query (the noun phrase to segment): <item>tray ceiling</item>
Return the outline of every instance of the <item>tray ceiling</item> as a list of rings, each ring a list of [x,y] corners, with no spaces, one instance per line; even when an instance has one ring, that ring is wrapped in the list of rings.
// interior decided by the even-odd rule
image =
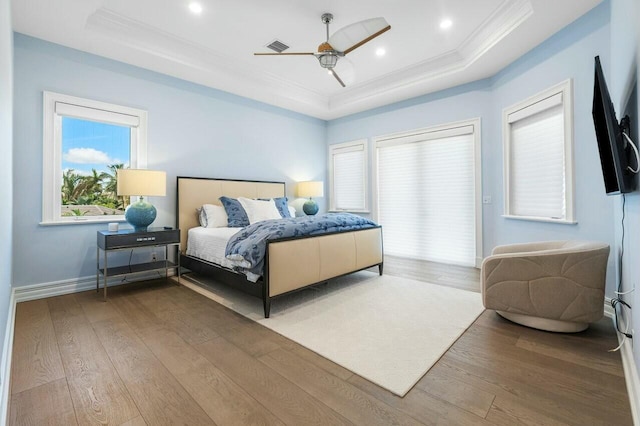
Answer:
[[[332,119],[491,76],[597,5],[601,0],[560,1],[550,0],[372,0],[304,2],[291,0],[246,0],[239,2],[199,0],[203,12],[195,14],[189,10],[190,0],[165,1],[151,0],[12,0],[13,29],[17,32],[159,72],[323,119]],[[326,40],[326,29],[319,16],[330,11],[334,16],[330,33],[360,20],[381,16],[389,22],[392,29],[338,60],[336,70],[348,87],[342,88],[313,56],[255,57],[253,52],[271,52],[266,46],[275,40],[288,44],[290,52],[315,52],[319,44]],[[440,22],[449,18],[453,24],[447,29],[440,29]],[[376,54],[378,49],[385,49],[383,57]]]

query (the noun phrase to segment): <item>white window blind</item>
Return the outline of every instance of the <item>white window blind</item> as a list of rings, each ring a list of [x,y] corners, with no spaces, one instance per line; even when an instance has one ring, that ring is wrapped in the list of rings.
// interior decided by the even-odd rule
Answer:
[[[573,222],[572,138],[571,111],[571,85],[569,80],[505,110],[503,115],[505,143],[505,173],[506,181],[505,212],[508,217],[538,220]]]
[[[510,213],[519,216],[542,217],[557,219],[563,219],[566,213],[565,206],[564,163],[564,123],[562,106],[558,105],[515,122],[511,124],[510,175]]]
[[[385,253],[396,256],[473,266],[476,260],[476,230],[474,142],[473,126],[466,126],[453,131],[426,133],[377,142],[377,162],[378,220],[384,231]]]
[[[366,141],[357,141],[357,142],[332,145],[330,149],[331,187],[331,196],[330,209],[341,211],[366,211]]]
[[[562,100],[563,98],[562,93],[558,93],[531,104],[527,104],[524,108],[508,113],[508,122],[513,123],[518,121],[535,115],[549,109],[562,105]]]
[[[107,123],[110,124],[126,126],[131,127],[135,127],[139,126],[140,121],[139,117],[107,110],[82,106],[61,102],[55,102],[55,113],[62,116]]]

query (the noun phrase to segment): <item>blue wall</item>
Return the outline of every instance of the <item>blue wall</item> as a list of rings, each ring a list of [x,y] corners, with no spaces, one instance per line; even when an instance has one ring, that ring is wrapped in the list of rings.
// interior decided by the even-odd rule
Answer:
[[[10,16],[10,0],[0,0],[0,148],[2,152],[2,158],[0,162],[0,203],[3,207],[0,211],[0,353],[3,353],[8,314],[12,277],[12,193],[13,189],[12,168],[12,158],[13,144],[12,140],[13,92],[13,46]],[[0,377],[0,385],[5,386],[5,377]]]
[[[96,230],[106,229],[106,224],[50,226],[40,226],[42,205],[42,91],[51,91],[144,109],[149,113],[148,144],[148,168],[167,171],[167,197],[155,197],[152,201],[158,210],[157,225],[175,225],[175,179],[178,175],[285,181],[290,199],[294,196],[294,182],[304,180],[325,180],[326,158],[326,122],[201,86],[15,33],[15,73],[14,132],[14,234],[22,236],[13,243],[13,286],[19,286],[77,279],[95,275]],[[319,199],[320,208],[324,210],[324,199]]]
[[[594,57],[600,55],[606,66],[608,62],[609,42],[609,5],[605,2],[504,70],[493,78],[492,102],[495,119],[486,125],[492,138],[484,144],[492,161],[483,165],[486,172],[493,175],[485,181],[490,185],[483,190],[493,192],[495,213],[488,217],[493,245],[518,242],[554,239],[584,239],[602,241],[613,245],[614,239],[612,199],[605,194],[592,116]],[[501,113],[504,108],[569,78],[573,79],[574,117],[574,161],[576,225],[564,225],[504,219],[500,216],[503,202],[502,143]],[[607,294],[612,296],[615,271],[615,263],[610,255],[609,262]]]
[[[613,244],[614,237],[612,200],[605,195],[591,115],[591,102],[593,82],[593,57],[599,53],[608,62],[609,38],[609,3],[605,2],[509,66],[492,78],[329,122],[327,136],[328,144],[420,128],[480,116],[482,124],[482,176],[483,194],[492,196],[492,204],[483,205],[483,244],[486,257],[496,245],[520,242],[560,239],[591,239]],[[566,225],[507,219],[503,218],[503,204],[502,109],[569,78],[573,78],[574,96],[575,192],[577,225]],[[607,293],[612,296],[614,287],[615,263],[610,257]]]

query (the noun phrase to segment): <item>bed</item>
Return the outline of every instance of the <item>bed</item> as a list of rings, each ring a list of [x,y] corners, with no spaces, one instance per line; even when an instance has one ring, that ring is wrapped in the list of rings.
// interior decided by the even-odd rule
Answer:
[[[383,274],[383,253],[382,230],[380,226],[357,230],[329,233],[318,235],[280,238],[267,241],[263,272],[258,276],[250,277],[218,262],[204,259],[187,253],[189,231],[200,226],[197,210],[205,204],[220,204],[219,197],[224,196],[236,198],[267,199],[285,196],[285,182],[251,181],[178,176],[177,180],[176,225],[181,231],[181,242],[180,265],[194,272],[210,276],[220,282],[230,285],[262,299],[265,318],[269,318],[271,301],[279,296],[327,281],[334,278],[372,267],[378,266],[379,274]]]

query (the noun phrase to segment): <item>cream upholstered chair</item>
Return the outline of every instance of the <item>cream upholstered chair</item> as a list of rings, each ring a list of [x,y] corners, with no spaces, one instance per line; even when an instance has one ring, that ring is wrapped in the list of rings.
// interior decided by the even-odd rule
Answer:
[[[577,332],[586,329],[589,323],[597,321],[604,315],[604,296],[607,262],[610,249],[607,244],[595,242],[569,241],[552,241],[501,246],[496,247],[491,255],[482,262],[481,283],[483,303],[487,309],[492,309],[502,316],[516,323],[543,330],[561,332]]]

